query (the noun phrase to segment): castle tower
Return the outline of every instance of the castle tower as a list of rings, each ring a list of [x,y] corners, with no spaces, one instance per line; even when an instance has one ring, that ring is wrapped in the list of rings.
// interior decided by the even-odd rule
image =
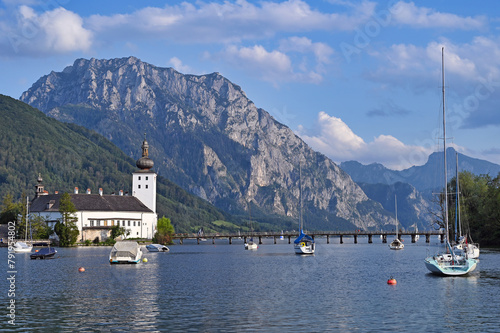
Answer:
[[[139,170],[133,173],[132,188],[132,195],[138,198],[146,206],[156,213],[156,182],[157,174],[152,170],[154,163],[149,157],[149,145],[145,137],[141,147],[142,149],[142,157],[135,162]]]
[[[44,191],[44,187],[42,183],[43,181],[43,180],[40,173],[37,179],[38,184],[35,187],[35,198],[37,198],[42,195],[46,195],[48,194]]]

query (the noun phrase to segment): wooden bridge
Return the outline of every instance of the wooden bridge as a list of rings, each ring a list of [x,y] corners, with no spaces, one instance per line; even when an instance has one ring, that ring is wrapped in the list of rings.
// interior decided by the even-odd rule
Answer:
[[[262,244],[262,238],[273,238],[273,243],[276,244],[278,239],[282,237],[288,239],[288,244],[291,244],[292,238],[294,239],[298,236],[298,232],[294,231],[292,232],[265,232],[243,233],[239,234],[233,233],[228,233],[206,234],[203,236],[196,234],[174,234],[173,239],[179,240],[179,244],[183,244],[184,239],[196,239],[198,244],[204,240],[211,239],[213,244],[215,244],[215,239],[228,239],[230,245],[233,239],[242,239],[246,242],[247,238],[251,237],[259,239],[259,244]],[[373,236],[381,236],[383,243],[387,243],[387,236],[396,235],[396,231],[319,231],[308,232],[306,233],[314,239],[317,237],[325,237],[328,245],[331,237],[338,237],[340,240],[340,244],[344,244],[344,237],[351,237],[354,239],[354,243],[357,244],[359,236],[366,236],[368,240],[368,243],[373,243]],[[402,236],[411,236],[411,242],[415,244],[417,235],[421,236],[425,236],[425,242],[429,244],[431,236],[439,236],[441,243],[444,243],[444,231],[435,230],[433,231],[426,231],[398,232],[398,239]]]

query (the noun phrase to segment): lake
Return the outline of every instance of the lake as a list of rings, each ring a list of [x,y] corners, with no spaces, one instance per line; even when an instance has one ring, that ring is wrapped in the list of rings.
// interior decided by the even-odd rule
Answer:
[[[440,245],[435,238],[427,245],[423,239],[413,244],[406,238],[404,250],[392,251],[377,238],[369,245],[366,238],[358,238],[358,244],[353,244],[353,239],[344,237],[344,244],[339,244],[338,239],[317,239],[316,255],[310,256],[297,256],[286,239],[274,245],[272,239],[264,239],[257,251],[245,251],[241,240],[234,240],[231,246],[227,240],[217,240],[214,246],[210,240],[199,245],[194,241],[185,241],[183,245],[170,246],[170,253],[149,253],[143,246],[144,256],[149,262],[133,265],[110,265],[108,261],[110,247],[58,248],[57,258],[50,260],[29,260],[29,254],[16,254],[15,297],[8,297],[9,281],[3,277],[0,287],[3,312],[8,315],[9,300],[15,299],[15,327],[8,324],[9,317],[2,316],[1,331],[71,332],[114,331],[159,332],[237,332],[251,331],[272,332],[383,332],[388,331],[411,332],[441,332],[445,331],[500,332],[500,251],[483,249],[477,269],[467,277],[437,277],[428,273],[423,261],[428,254],[434,254]],[[0,248],[2,276],[8,276],[7,248]],[[398,285],[388,285],[387,281],[393,275]],[[78,267],[84,267],[86,272],[79,272]]]

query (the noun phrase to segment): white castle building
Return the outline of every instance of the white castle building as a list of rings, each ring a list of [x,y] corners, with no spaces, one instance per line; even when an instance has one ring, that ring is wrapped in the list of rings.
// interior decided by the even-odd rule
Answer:
[[[120,190],[118,195],[105,195],[100,188],[98,194],[92,194],[89,188],[85,194],[80,194],[76,186],[74,193],[69,195],[77,211],[74,215],[77,219],[76,224],[80,233],[78,241],[83,242],[87,240],[93,241],[97,236],[101,242],[109,237],[111,228],[117,225],[125,228],[128,233],[128,238],[142,238],[151,239],[156,231],[157,220],[156,205],[156,186],[157,174],[152,170],[154,163],[148,156],[149,145],[145,138],[142,145],[142,156],[136,163],[139,170],[132,174],[132,196],[126,195]],[[50,194],[44,190],[41,176],[39,176],[36,188],[36,194],[31,204],[30,213],[44,217],[48,224],[52,229],[62,216],[59,210],[60,193]]]

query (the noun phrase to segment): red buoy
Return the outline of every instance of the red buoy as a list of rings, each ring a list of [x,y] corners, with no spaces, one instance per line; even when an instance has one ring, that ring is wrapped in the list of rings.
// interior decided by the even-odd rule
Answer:
[[[387,284],[392,285],[396,285],[397,283],[396,278],[395,280],[392,276],[387,282]]]
[[[81,267],[77,270],[79,270],[79,272],[85,272],[85,268],[83,267]]]

